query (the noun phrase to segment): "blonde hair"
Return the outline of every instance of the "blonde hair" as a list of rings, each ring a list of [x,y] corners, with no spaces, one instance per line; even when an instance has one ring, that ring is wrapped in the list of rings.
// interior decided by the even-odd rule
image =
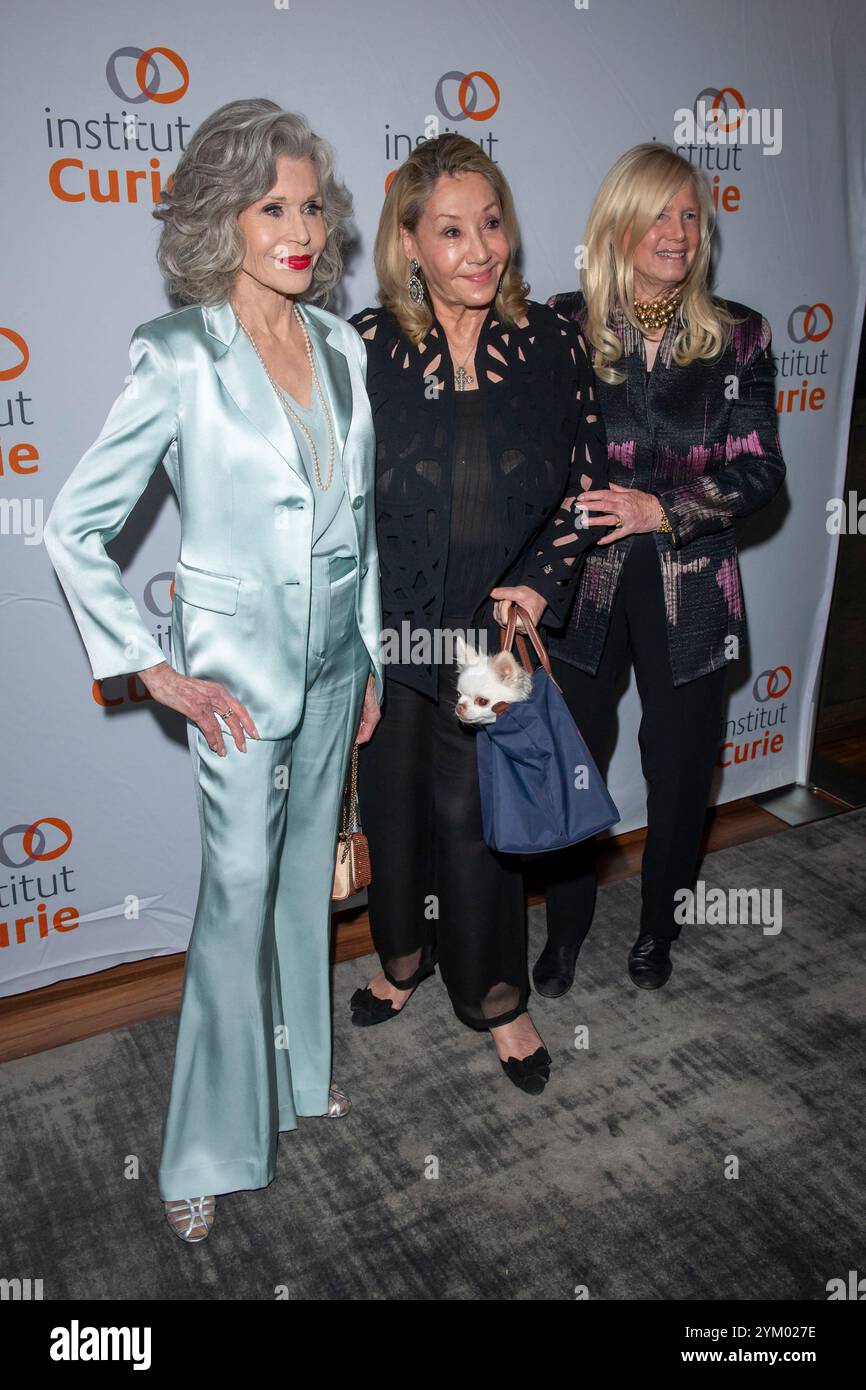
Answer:
[[[446,134],[420,144],[396,171],[387,192],[381,214],[374,247],[374,259],[379,285],[379,300],[383,306],[393,312],[411,342],[420,343],[429,332],[433,319],[427,293],[421,305],[411,300],[406,284],[409,272],[400,234],[401,225],[414,232],[428,200],[442,174],[457,177],[466,173],[480,173],[488,180],[500,204],[503,231],[509,246],[510,255],[495,302],[496,311],[505,322],[516,323],[526,314],[529,287],[514,263],[520,244],[519,228],[510,188],[500,169],[473,140],[458,134]]]
[[[593,347],[593,364],[598,377],[614,385],[625,380],[625,373],[614,365],[623,354],[623,343],[610,325],[618,308],[638,333],[640,328],[634,309],[634,251],[669,200],[689,181],[694,184],[699,213],[700,239],[692,267],[681,285],[682,293],[678,314],[680,327],[673,344],[673,360],[680,366],[716,357],[727,344],[734,318],[711,294],[708,287],[712,238],[716,219],[710,186],[704,174],[667,146],[650,141],[633,146],[616,161],[602,181],[590,211],[586,237],[586,266],[581,271],[581,283],[587,307],[586,333]]]

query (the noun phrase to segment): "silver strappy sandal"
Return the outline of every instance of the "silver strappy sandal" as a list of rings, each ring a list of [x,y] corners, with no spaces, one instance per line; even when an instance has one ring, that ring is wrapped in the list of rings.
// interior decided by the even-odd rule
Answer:
[[[171,1227],[180,1238],[188,1243],[198,1243],[207,1237],[213,1224],[215,1216],[215,1197],[211,1195],[192,1198],[175,1199],[164,1204],[166,1217]]]
[[[347,1114],[352,1105],[346,1094],[335,1085],[332,1080],[329,1090],[329,1100],[328,1109],[324,1114],[329,1118],[339,1118]]]
[[[208,1237],[215,1218],[215,1196],[201,1196],[194,1198],[183,1198],[164,1203],[166,1219],[179,1238],[188,1243],[198,1243]],[[329,1088],[328,1108],[324,1115],[328,1118],[343,1118],[351,1108],[351,1103],[347,1095],[332,1082]]]

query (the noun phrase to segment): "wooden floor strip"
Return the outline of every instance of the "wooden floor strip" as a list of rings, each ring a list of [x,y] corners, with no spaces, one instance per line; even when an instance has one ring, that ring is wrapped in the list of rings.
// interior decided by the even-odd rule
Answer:
[[[180,1009],[185,951],[116,966],[0,1000],[0,1061],[12,1060]],[[708,811],[703,850],[705,854],[789,830],[786,824],[747,798]],[[645,828],[609,838],[600,846],[599,879],[602,885],[639,873]],[[334,914],[334,959],[340,962],[374,953],[366,907]],[[836,735],[820,744],[820,754],[855,772],[866,772],[866,734],[859,732],[846,736]],[[528,903],[544,900],[540,884],[528,864],[526,878]],[[839,802],[840,812],[848,808]]]

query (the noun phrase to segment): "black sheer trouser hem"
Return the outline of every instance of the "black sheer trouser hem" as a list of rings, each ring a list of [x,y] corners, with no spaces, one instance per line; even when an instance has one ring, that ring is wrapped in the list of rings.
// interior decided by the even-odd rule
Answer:
[[[475,1031],[484,1032],[490,1029],[504,1026],[512,1022],[527,1012],[528,998],[528,986],[522,990],[517,986],[507,986],[507,990],[517,1001],[512,1008],[504,1011],[493,1011],[489,1017],[479,1010],[467,1010],[460,1001],[449,991],[449,997],[456,1016],[464,1025]],[[490,992],[492,999],[496,999],[496,990]]]
[[[386,979],[397,989],[412,989],[437,966],[458,1020],[478,1032],[507,1023],[526,1011],[529,989],[526,965],[526,924],[522,866],[519,857],[498,854],[484,842],[477,774],[476,731],[462,726],[453,709],[456,701],[455,666],[441,666],[437,701],[387,677],[381,719],[369,743],[360,746],[358,789],[361,823],[369,841],[373,880],[367,889],[371,933]]]
[[[410,974],[406,974],[407,961],[404,957],[398,964],[396,960],[381,961],[382,969],[386,979],[393,987],[404,991],[413,989],[436,970],[436,950],[422,946],[407,959],[416,962]]]

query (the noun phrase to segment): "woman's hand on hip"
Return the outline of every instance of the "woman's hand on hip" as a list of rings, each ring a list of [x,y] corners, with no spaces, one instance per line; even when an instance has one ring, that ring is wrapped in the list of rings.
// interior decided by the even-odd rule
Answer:
[[[598,512],[603,514],[587,518],[587,526],[615,526],[614,530],[596,542],[599,547],[615,542],[630,534],[653,532],[657,530],[661,519],[662,508],[657,496],[632,488],[626,488],[611,482],[609,489],[584,492],[578,495],[577,502],[589,512]]]
[[[381,710],[375,692],[375,674],[369,674],[365,691],[363,707],[355,739],[358,744],[367,742],[372,736],[374,730],[381,717]]]
[[[259,735],[251,716],[244,706],[220,682],[181,675],[166,662],[138,671],[140,679],[154,699],[181,713],[198,725],[212,750],[223,756],[226,752],[222,730],[216,718],[217,711],[225,719],[239,751],[246,751],[245,733],[258,740]]]
[[[536,628],[547,605],[546,599],[536,591],[526,586],[493,588],[489,595],[497,601],[494,606],[494,619],[501,627],[507,627],[508,607],[506,600],[510,600],[527,610]],[[520,616],[517,615],[516,631],[522,632],[526,631]]]

